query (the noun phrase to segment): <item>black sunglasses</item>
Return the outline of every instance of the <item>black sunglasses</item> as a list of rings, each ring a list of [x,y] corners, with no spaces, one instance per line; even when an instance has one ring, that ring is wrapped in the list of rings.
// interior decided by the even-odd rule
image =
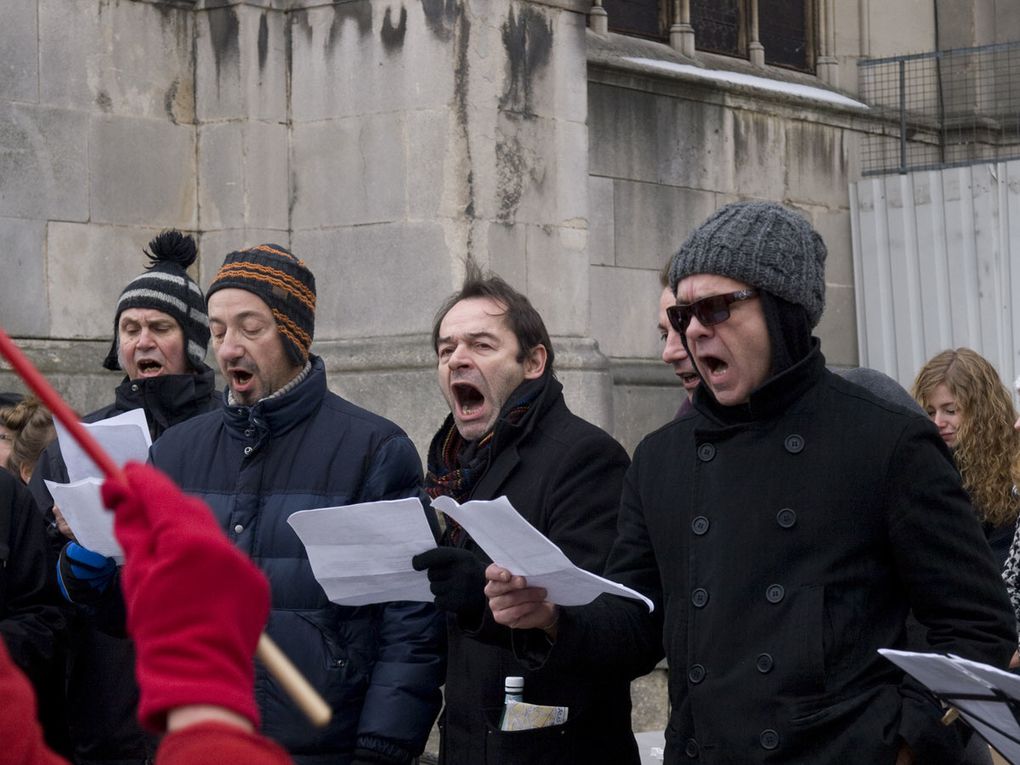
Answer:
[[[752,288],[725,294],[709,296],[688,304],[678,304],[667,307],[666,311],[670,324],[677,332],[685,333],[692,317],[696,317],[703,326],[711,326],[726,321],[730,316],[730,305],[735,302],[750,300],[758,296],[758,290]]]

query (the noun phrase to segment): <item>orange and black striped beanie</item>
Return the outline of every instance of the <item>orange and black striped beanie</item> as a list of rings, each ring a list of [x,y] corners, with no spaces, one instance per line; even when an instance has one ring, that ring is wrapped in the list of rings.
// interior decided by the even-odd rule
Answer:
[[[270,308],[290,359],[297,365],[305,365],[314,333],[314,318],[316,299],[315,278],[305,264],[281,245],[266,243],[246,250],[231,252],[226,258],[207,291],[207,299],[219,289],[236,288],[251,292],[263,300]]]

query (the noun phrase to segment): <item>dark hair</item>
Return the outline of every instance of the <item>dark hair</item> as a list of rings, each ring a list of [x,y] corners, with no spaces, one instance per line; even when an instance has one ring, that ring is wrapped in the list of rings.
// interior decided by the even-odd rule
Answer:
[[[659,278],[660,286],[664,289],[670,287],[670,280],[669,275],[672,264],[672,257],[666,261],[663,267],[659,272]]]
[[[549,335],[541,317],[526,296],[516,290],[500,277],[490,272],[485,274],[472,257],[465,259],[465,277],[460,290],[447,298],[440,307],[435,316],[432,329],[432,342],[434,351],[438,353],[440,325],[447,314],[455,305],[463,300],[488,297],[504,307],[507,324],[516,337],[519,347],[516,361],[523,362],[532,349],[542,344],[547,352],[546,368],[551,374],[554,362],[554,352]]]

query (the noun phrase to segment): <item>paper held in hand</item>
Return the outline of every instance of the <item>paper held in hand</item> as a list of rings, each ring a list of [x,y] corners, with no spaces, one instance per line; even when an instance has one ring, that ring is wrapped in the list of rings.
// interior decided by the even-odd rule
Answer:
[[[632,589],[576,567],[556,545],[538,531],[520,515],[505,496],[489,501],[472,500],[461,505],[450,497],[442,496],[433,500],[432,505],[458,522],[494,562],[517,575],[525,576],[529,585],[546,589],[549,602],[564,606],[587,604],[603,593],[611,594],[642,601],[651,612],[655,607],[651,600]]]
[[[146,462],[151,441],[144,409],[136,409],[97,422],[81,424],[121,469],[129,461]],[[62,456],[68,472],[68,483],[75,483],[87,477],[103,478],[103,473],[59,421],[55,419],[54,423]]]
[[[924,685],[939,698],[954,707],[973,729],[1009,762],[1020,763],[1020,727],[1010,705],[1020,701],[1020,676],[988,665],[948,655],[879,649],[880,653]]]

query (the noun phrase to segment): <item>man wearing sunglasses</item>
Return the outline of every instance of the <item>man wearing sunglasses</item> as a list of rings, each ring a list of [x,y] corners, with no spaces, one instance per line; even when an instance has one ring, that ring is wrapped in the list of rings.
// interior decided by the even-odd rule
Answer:
[[[804,218],[778,205],[746,202],[723,207],[693,232],[673,259],[669,277],[679,303],[667,312],[705,383],[694,393],[694,410],[646,437],[637,449],[623,489],[617,539],[604,575],[641,591],[657,605],[652,614],[635,602],[607,596],[587,607],[561,608],[544,601],[544,592],[494,565],[487,570],[489,603],[496,622],[525,627],[556,621],[552,645],[519,642],[517,654],[526,664],[639,674],[664,651],[670,663],[671,718],[666,733],[666,763],[866,763],[887,765],[960,763],[964,729],[942,726],[940,704],[876,652],[881,647],[905,648],[905,617],[910,608],[927,630],[931,649],[1005,667],[1011,653],[1014,626],[1004,589],[960,480],[934,427],[916,412],[890,403],[826,370],[819,342],[811,333],[823,311],[825,244]]]

